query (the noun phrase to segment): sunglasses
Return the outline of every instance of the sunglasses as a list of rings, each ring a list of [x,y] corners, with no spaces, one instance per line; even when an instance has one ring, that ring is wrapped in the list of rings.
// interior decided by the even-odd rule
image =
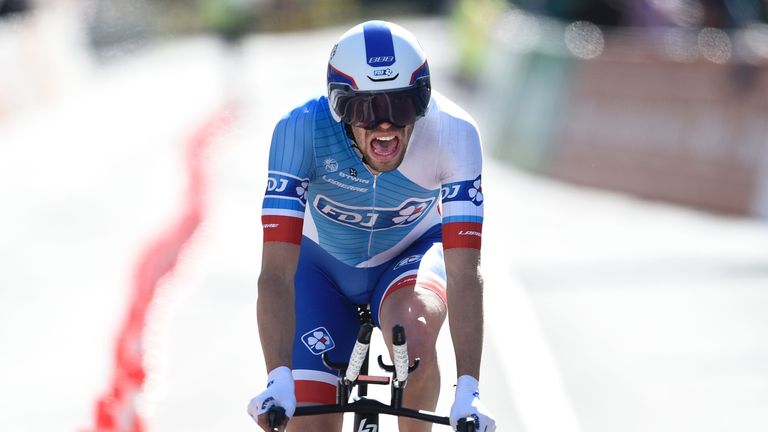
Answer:
[[[414,86],[406,89],[384,92],[357,92],[346,84],[331,84],[329,88],[329,99],[334,110],[344,123],[366,129],[374,129],[384,122],[388,122],[398,127],[414,124],[416,120],[425,114],[431,95],[431,90],[427,80],[418,80]]]

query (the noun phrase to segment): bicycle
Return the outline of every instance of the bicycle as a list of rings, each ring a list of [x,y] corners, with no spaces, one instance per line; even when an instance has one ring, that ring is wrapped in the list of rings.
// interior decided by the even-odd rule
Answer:
[[[402,406],[403,395],[406,387],[408,374],[419,366],[420,358],[415,358],[413,364],[409,364],[405,332],[404,328],[398,324],[393,327],[393,346],[394,360],[392,365],[386,364],[380,354],[377,359],[379,366],[385,371],[391,373],[393,377],[368,375],[369,361],[369,348],[374,326],[368,305],[358,305],[358,314],[361,326],[348,363],[333,362],[326,351],[321,357],[326,367],[337,372],[338,378],[337,400],[335,404],[305,406],[297,407],[293,416],[308,416],[335,413],[354,413],[353,431],[379,431],[379,414],[410,418],[448,426],[450,418],[426,411],[410,409]],[[390,401],[389,405],[375,399],[368,398],[368,384],[373,385],[390,385]],[[267,412],[270,431],[278,431],[280,426],[285,420],[285,410],[280,407],[272,407]],[[457,432],[475,432],[477,428],[476,419],[469,417],[458,420]],[[350,402],[352,391],[357,388],[356,398]]]

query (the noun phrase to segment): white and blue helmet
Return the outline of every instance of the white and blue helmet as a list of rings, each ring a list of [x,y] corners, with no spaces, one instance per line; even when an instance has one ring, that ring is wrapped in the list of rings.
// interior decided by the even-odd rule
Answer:
[[[350,125],[371,129],[386,121],[401,127],[413,123],[425,113],[431,96],[431,89],[429,69],[425,54],[415,37],[401,26],[383,21],[369,21],[358,25],[343,34],[331,52],[327,72],[328,100],[334,119]]]

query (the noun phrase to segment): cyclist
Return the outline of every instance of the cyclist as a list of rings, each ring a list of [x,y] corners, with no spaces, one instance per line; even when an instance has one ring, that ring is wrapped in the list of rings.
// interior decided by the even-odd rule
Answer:
[[[327,351],[334,361],[348,360],[358,329],[357,305],[370,304],[374,323],[388,329],[397,324],[405,326],[410,357],[421,357],[421,366],[410,375],[403,405],[410,408],[434,411],[441,383],[435,342],[447,314],[454,347],[458,379],[450,419],[454,428],[459,418],[475,415],[483,432],[495,431],[495,421],[479,399],[478,383],[483,335],[482,283],[479,271],[483,201],[481,182],[482,151],[477,127],[471,117],[448,99],[431,90],[429,67],[424,53],[414,36],[402,27],[383,21],[369,21],[351,28],[333,47],[327,69],[327,95],[306,102],[281,119],[274,130],[269,157],[269,175],[262,215],[264,240],[257,309],[260,339],[269,373],[267,388],[250,402],[247,412],[266,430],[265,412],[272,404],[284,407],[290,418],[297,404],[333,404],[336,400],[337,377],[322,365],[321,354]],[[290,419],[292,431],[341,431],[343,417],[339,414]],[[428,431],[432,425],[418,420],[399,419],[400,431]],[[391,335],[384,331],[385,341],[391,349]]]

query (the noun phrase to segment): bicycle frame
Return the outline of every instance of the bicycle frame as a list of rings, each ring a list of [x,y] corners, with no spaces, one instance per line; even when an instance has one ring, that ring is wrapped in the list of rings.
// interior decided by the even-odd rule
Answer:
[[[444,425],[450,425],[449,418],[425,411],[402,407],[403,394],[407,383],[407,374],[417,368],[419,364],[418,357],[411,366],[408,359],[404,327],[397,325],[393,328],[393,348],[395,352],[393,365],[384,364],[382,356],[378,356],[378,364],[384,370],[392,374],[392,378],[385,376],[368,376],[370,338],[374,327],[368,306],[358,306],[361,327],[349,363],[337,363],[330,360],[327,353],[323,353],[323,363],[330,369],[336,371],[339,378],[336,404],[332,404],[305,406],[297,407],[294,416],[308,416],[335,413],[354,412],[353,432],[379,432],[379,418],[381,414],[414,419]],[[367,388],[368,384],[379,385],[391,385],[391,399],[388,405],[378,400],[367,398]],[[270,427],[282,424],[285,418],[282,408],[274,407],[269,410]],[[475,432],[475,423],[472,418],[459,420],[458,431]],[[350,402],[352,391],[357,386],[357,397]]]

